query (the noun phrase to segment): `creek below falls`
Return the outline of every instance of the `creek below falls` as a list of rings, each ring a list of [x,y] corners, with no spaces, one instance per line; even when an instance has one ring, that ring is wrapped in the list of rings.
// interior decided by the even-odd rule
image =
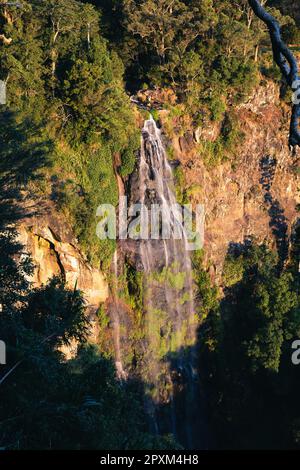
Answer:
[[[197,349],[196,344],[199,319],[196,313],[195,294],[191,256],[188,246],[187,234],[179,211],[173,209],[176,205],[175,186],[172,168],[168,161],[161,132],[151,116],[144,124],[141,137],[141,145],[136,170],[129,180],[127,195],[131,204],[142,204],[149,209],[154,205],[159,205],[172,230],[169,239],[160,234],[156,239],[136,239],[118,240],[111,270],[112,277],[111,290],[111,297],[108,308],[111,324],[116,368],[119,379],[124,380],[131,376],[138,376],[145,386],[145,406],[149,420],[149,429],[158,434],[171,434],[185,449],[199,449],[207,447],[203,408],[197,365]],[[138,272],[141,280],[142,298],[140,321],[140,334],[132,335],[137,320],[133,320],[122,298],[125,260]],[[128,354],[131,358],[131,364],[128,358]],[[173,235],[180,233],[180,237]]]

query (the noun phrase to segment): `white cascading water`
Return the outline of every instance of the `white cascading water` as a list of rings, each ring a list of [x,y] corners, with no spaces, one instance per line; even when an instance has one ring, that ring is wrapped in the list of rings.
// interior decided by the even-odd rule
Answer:
[[[112,289],[111,287],[113,297],[110,308],[110,315],[113,325],[114,334],[113,336],[114,340],[115,360],[115,364],[116,368],[117,376],[120,380],[127,380],[127,374],[123,368],[121,346],[121,340],[120,327],[121,329],[119,311],[118,286],[118,253],[116,249],[113,257],[112,268],[113,278]]]
[[[194,286],[191,253],[188,249],[188,238],[182,219],[181,207],[176,203],[174,181],[172,169],[168,161],[160,130],[151,116],[144,124],[142,132],[139,165],[130,182],[131,204],[138,204],[148,208],[147,219],[151,230],[151,208],[158,206],[162,214],[155,237],[138,237],[134,240],[119,241],[112,265],[113,282],[111,288],[112,298],[108,308],[113,329],[116,368],[119,379],[126,380],[130,371],[130,365],[123,366],[122,356],[126,348],[130,347],[129,337],[131,332],[126,311],[119,295],[119,286],[118,251],[121,255],[119,269],[125,258],[129,257],[137,270],[143,272],[143,298],[144,336],[138,342],[139,360],[135,370],[145,385],[146,393],[146,407],[150,420],[152,431],[158,434],[171,434],[188,449],[202,447],[201,426],[201,413],[198,406],[200,399],[197,377],[196,345],[198,318],[195,311],[194,296]],[[171,229],[170,237],[163,231],[163,222],[168,222]],[[140,236],[143,231],[143,217],[140,217]]]
[[[171,237],[166,238],[139,240],[140,257],[144,273],[144,297],[146,332],[145,363],[143,369],[143,378],[149,385],[149,400],[152,404],[152,415],[154,426],[160,432],[171,432],[188,446],[192,446],[192,421],[195,420],[192,398],[195,392],[195,352],[197,321],[194,303],[194,287],[191,258],[187,246],[188,242],[180,208],[176,203],[173,175],[162,140],[161,132],[152,117],[144,123],[142,134],[139,173],[139,202],[147,206],[149,210],[153,204],[159,205],[163,213],[164,220],[169,222],[171,228],[181,235],[180,239],[171,232]]]

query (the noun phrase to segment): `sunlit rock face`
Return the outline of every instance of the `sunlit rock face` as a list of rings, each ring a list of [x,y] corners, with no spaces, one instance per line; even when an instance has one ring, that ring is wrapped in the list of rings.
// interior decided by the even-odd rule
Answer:
[[[186,181],[188,181],[193,204],[203,204],[205,209],[205,228],[204,247],[205,259],[213,279],[220,283],[223,263],[230,244],[242,244],[246,238],[252,235],[260,241],[267,240],[275,249],[278,241],[278,231],[284,230],[288,239],[299,216],[296,207],[299,202],[299,164],[300,148],[295,158],[290,151],[288,143],[290,108],[281,101],[279,87],[271,81],[266,80],[255,89],[247,101],[233,109],[243,135],[242,140],[233,150],[222,163],[210,168],[205,162],[207,155],[201,148],[202,142],[214,142],[220,134],[222,125],[208,123],[197,129],[194,136],[194,142],[190,142],[189,133],[183,135],[179,132],[174,132],[172,136],[167,136],[174,151],[173,157],[180,162]],[[166,122],[170,125],[168,114],[161,111],[160,116],[163,131]]]
[[[264,80],[242,104],[233,106],[230,112],[234,114],[242,138],[236,142],[227,156],[213,166],[207,165],[206,143],[215,143],[222,134],[222,129],[226,122],[225,114],[218,123],[205,122],[195,130],[193,123],[183,125],[176,117],[172,118],[156,93],[152,100],[150,91],[147,96],[150,102],[156,102],[161,129],[157,128],[153,120],[146,121],[142,130],[142,144],[137,166],[127,186],[130,202],[158,203],[162,201],[168,205],[173,198],[173,168],[179,166],[184,175],[189,198],[193,205],[202,204],[205,210],[204,260],[211,279],[222,286],[222,270],[225,257],[232,246],[242,246],[251,235],[261,242],[266,241],[285,258],[293,229],[299,217],[296,207],[299,202],[299,184],[298,159],[291,154],[288,144],[290,108],[280,100],[280,88],[271,81]],[[144,274],[144,312],[146,329],[144,343],[144,365],[141,360],[143,380],[149,384],[151,397],[156,406],[148,410],[156,419],[156,430],[171,432],[182,442],[188,442],[185,425],[189,420],[185,403],[186,391],[189,387],[192,370],[183,359],[185,353],[192,350],[192,336],[186,335],[185,321],[192,318],[193,308],[186,295],[181,298],[167,285],[170,281],[180,287],[180,281],[184,282],[179,273],[190,271],[184,268],[184,248],[157,240],[142,242],[127,240],[119,243],[119,251],[136,270]],[[205,426],[201,421],[196,431],[199,437]],[[165,150],[171,148],[172,162],[168,161]],[[183,291],[190,291],[185,284]]]
[[[47,212],[41,216],[24,219],[17,228],[19,235],[19,241],[24,247],[23,251],[30,255],[35,268],[31,280],[33,287],[39,287],[44,284],[54,276],[61,276],[66,282],[67,287],[71,289],[77,288],[81,291],[86,302],[86,314],[89,321],[89,341],[93,343],[97,343],[99,334],[99,322],[96,314],[101,304],[107,300],[109,293],[107,281],[104,274],[99,270],[90,266],[80,249],[72,233],[72,230],[63,217],[58,215],[52,211],[52,213],[47,215]],[[73,341],[70,345],[61,347],[60,350],[64,355],[66,360],[70,359],[76,356],[78,346],[77,341]]]
[[[100,303],[102,303],[108,298],[108,287],[105,277],[101,271],[90,266],[80,250],[72,236],[71,231],[67,229],[64,222],[53,217],[41,217],[41,218],[25,220],[18,228],[20,242],[24,245],[25,251],[31,255],[35,268],[32,280],[34,286],[39,286],[45,283],[54,276],[58,275],[62,275],[65,280],[68,287],[72,289],[75,286],[82,291],[85,299],[90,310],[97,310]]]

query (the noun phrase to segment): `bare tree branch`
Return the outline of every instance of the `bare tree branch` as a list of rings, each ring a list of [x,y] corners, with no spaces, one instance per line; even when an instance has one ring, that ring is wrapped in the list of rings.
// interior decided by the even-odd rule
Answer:
[[[281,29],[279,24],[275,18],[269,13],[265,9],[260,1],[256,0],[248,0],[250,6],[253,10],[256,16],[264,22],[268,28],[272,44],[274,60],[280,68],[282,74],[290,88],[295,92],[294,96],[295,98],[292,110],[292,114],[290,128],[289,145],[292,147],[300,146],[300,103],[297,104],[300,94],[300,79],[297,61],[292,52],[284,42],[281,36]]]

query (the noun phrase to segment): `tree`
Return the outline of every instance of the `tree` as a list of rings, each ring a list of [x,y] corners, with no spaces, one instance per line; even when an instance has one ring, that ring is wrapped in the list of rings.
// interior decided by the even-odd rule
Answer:
[[[34,7],[31,3],[24,1],[22,4],[22,9],[14,7],[0,8],[0,14],[4,20],[3,29],[4,35],[9,36],[10,40],[8,43],[0,45],[0,55],[1,65],[0,78],[6,82],[7,86],[7,103],[12,109],[21,111],[25,105],[27,112],[30,107],[32,114],[41,112],[44,102],[45,90],[44,92],[43,68],[44,56],[40,41],[41,25],[34,12]]]
[[[291,89],[297,93],[300,89],[300,84],[297,61],[291,51],[282,40],[280,26],[273,16],[264,9],[261,3],[257,0],[249,0],[249,4],[255,13],[268,27],[272,44],[274,59],[281,71],[283,77]],[[300,146],[300,129],[299,125],[300,111],[300,103],[294,103],[292,109],[292,113],[290,129],[289,143],[291,147]]]
[[[181,2],[177,0],[163,0],[160,2],[155,2],[155,0],[145,0],[140,5],[133,0],[129,0],[124,3],[124,9],[127,20],[128,31],[135,36],[139,36],[147,46],[154,50],[161,65],[165,63],[167,53],[173,45],[174,39],[177,33],[188,17],[186,6]]]
[[[156,437],[147,431],[143,402],[143,389],[139,383],[122,384],[116,380],[114,366],[111,360],[103,358],[98,349],[87,344],[86,337],[88,322],[81,292],[68,290],[61,278],[52,279],[49,284],[37,289],[32,289],[27,279],[31,272],[30,259],[20,259],[21,247],[15,240],[13,232],[5,231],[2,226],[0,238],[0,290],[1,308],[0,323],[1,339],[6,341],[8,363],[0,379],[0,444],[3,449],[134,449],[140,448],[173,449],[177,446],[170,438]],[[74,339],[77,343],[78,353],[74,359],[68,362],[60,351],[62,345],[69,345]]]
[[[299,409],[296,396],[290,397],[292,391],[298,384],[298,372],[292,368],[290,343],[293,338],[298,337],[300,330],[300,309],[296,279],[289,268],[278,276],[276,256],[264,245],[259,246],[253,243],[231,252],[225,262],[224,273],[225,290],[224,297],[219,306],[214,306],[199,330],[200,358],[201,375],[209,401],[209,412],[219,445],[223,448],[293,448],[299,445],[294,436],[295,416],[299,417]]]

